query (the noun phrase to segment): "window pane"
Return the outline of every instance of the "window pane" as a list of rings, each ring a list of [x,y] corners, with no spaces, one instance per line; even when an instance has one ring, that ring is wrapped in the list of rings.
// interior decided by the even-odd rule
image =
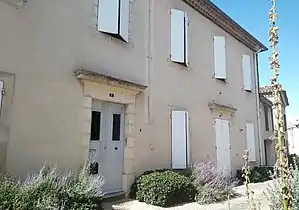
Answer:
[[[284,131],[287,131],[287,125],[286,114],[284,114],[283,117]]]
[[[120,129],[121,119],[121,115],[119,114],[113,114],[113,126],[112,137],[112,141],[120,141]]]
[[[270,112],[271,122],[271,126],[273,132],[274,130],[274,125],[273,112],[272,107],[270,111],[272,112]]]
[[[265,104],[264,106],[264,110],[265,120],[265,127],[266,131],[269,131],[269,119],[268,112],[268,108]]]
[[[93,111],[92,110],[92,115],[91,132],[91,136],[90,140],[100,140],[100,133],[101,117],[101,112]]]

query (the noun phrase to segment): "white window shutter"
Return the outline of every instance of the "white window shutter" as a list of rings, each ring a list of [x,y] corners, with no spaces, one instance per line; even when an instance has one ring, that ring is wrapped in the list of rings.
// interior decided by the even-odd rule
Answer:
[[[0,80],[0,111],[1,111],[3,100],[4,86],[4,82]]]
[[[248,55],[242,55],[242,62],[243,76],[243,80],[244,90],[246,90],[251,91],[252,89],[252,80],[250,60],[250,56]]]
[[[229,120],[221,119],[216,118],[215,121],[216,140],[217,156],[217,170],[219,171],[223,171],[229,176],[231,176],[231,164],[230,145],[230,135]]]
[[[129,36],[129,16],[130,4],[130,0],[120,0],[120,25],[119,34],[122,38],[124,41],[128,42]]]
[[[184,46],[185,47],[184,56],[185,60],[184,61],[185,65],[188,66],[188,61],[189,63],[188,56],[188,49],[189,51],[188,44],[188,19],[186,11],[185,13],[184,27],[185,33],[184,39],[185,37]]]
[[[185,16],[185,12],[175,9],[171,9],[171,60],[175,62],[181,63],[185,63]]]
[[[214,62],[215,74],[215,78],[220,79],[225,79],[227,78],[226,71],[226,56],[225,41],[225,37],[221,36],[214,36]]]
[[[98,29],[99,31],[113,34],[118,34],[119,30],[119,11],[120,7],[119,0],[99,0],[98,17]]]
[[[256,146],[255,139],[254,124],[252,123],[246,123],[246,138],[247,146],[247,150],[249,150],[249,154],[248,159],[250,161],[256,161]]]
[[[187,130],[188,130],[187,126],[187,122],[186,118],[187,116],[185,111],[172,111],[172,127],[171,125],[172,133],[172,168],[177,169],[185,168],[187,167],[188,157],[188,148],[187,137],[188,135]]]

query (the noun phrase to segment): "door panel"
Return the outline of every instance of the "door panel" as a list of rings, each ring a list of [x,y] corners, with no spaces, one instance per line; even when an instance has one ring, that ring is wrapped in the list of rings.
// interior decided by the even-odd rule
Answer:
[[[96,101],[93,105],[92,118],[91,134],[90,147],[90,160],[100,163],[100,172],[104,175],[106,183],[104,185],[104,192],[109,193],[118,192],[122,190],[122,176],[123,166],[124,122],[124,105],[105,102],[100,102]],[[95,172],[97,170],[92,170]]]
[[[227,175],[231,177],[231,161],[230,146],[229,127],[229,121],[227,120],[219,119],[215,119],[216,140],[217,160],[217,168],[220,172],[220,170],[224,170]]]
[[[124,140],[123,142],[124,130],[124,107],[118,104],[114,104],[110,103],[108,108],[107,115],[108,119],[107,120],[109,127],[109,132],[107,135],[105,142],[106,150],[104,154],[99,158],[104,160],[104,164],[108,166],[105,171],[105,172],[109,178],[106,179],[107,192],[114,192],[121,191],[122,187],[122,182],[123,160],[123,146]]]

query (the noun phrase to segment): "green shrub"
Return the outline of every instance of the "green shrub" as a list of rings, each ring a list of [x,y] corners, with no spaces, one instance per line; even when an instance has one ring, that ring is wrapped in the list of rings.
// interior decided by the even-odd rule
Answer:
[[[271,180],[271,176],[274,172],[274,168],[269,166],[258,166],[251,169],[250,170],[249,178],[251,183],[257,183],[266,181]],[[245,180],[242,173],[242,170],[237,170],[237,174],[236,177],[239,181],[239,184],[243,184]]]
[[[264,182],[270,180],[271,180],[271,175],[272,175],[274,171],[273,167],[265,166],[257,166],[259,167],[255,167],[250,170],[250,176],[249,174],[250,182],[253,183]]]
[[[279,210],[283,209],[283,203],[281,202],[283,198],[282,196],[281,189],[281,179],[277,175],[273,181],[273,184],[270,184],[266,190],[265,195],[268,201],[269,201],[269,205],[271,210]],[[294,164],[293,167],[289,168],[292,175],[289,181],[291,187],[292,193],[292,210],[299,210],[299,168],[297,164]]]
[[[79,173],[74,174],[70,173],[66,175],[58,174],[56,169],[47,169],[43,168],[39,173],[30,176],[23,182],[17,181],[7,177],[0,181],[0,209],[6,209],[11,210],[15,209],[22,210],[53,210],[62,209],[67,210],[76,209],[80,210],[87,209],[101,209],[100,199],[102,196],[102,188],[104,181],[102,176],[89,176],[89,168],[87,164],[81,169]]]
[[[194,200],[196,191],[190,179],[185,176],[173,171],[169,170],[162,169],[154,172],[146,172],[144,175],[140,176],[136,184],[136,199],[142,202],[153,205],[165,207],[170,206],[181,203],[193,201]]]
[[[146,171],[135,179],[134,182],[131,186],[130,190],[129,197],[133,199],[136,199],[137,184],[140,182],[140,177],[150,174],[154,172],[159,172],[172,171],[180,174],[188,178],[190,178],[192,175],[192,170],[189,168],[185,169],[162,169],[150,170]]]
[[[295,167],[299,167],[299,156],[298,156],[295,154],[291,154],[289,155],[288,156],[288,160],[289,166],[292,166],[293,170]]]
[[[196,187],[197,192],[196,197],[196,201],[200,204],[208,204],[221,201],[227,200],[229,196],[234,195],[233,188],[236,184],[231,178],[225,175],[224,171],[219,171],[214,163],[206,161],[202,161],[197,163],[194,165],[192,174],[194,186]]]
[[[21,194],[20,193],[21,186],[20,182],[18,182],[14,180],[7,176],[3,176],[2,178],[1,176],[0,187],[0,209],[9,209],[7,210],[13,209],[16,201],[17,195]]]

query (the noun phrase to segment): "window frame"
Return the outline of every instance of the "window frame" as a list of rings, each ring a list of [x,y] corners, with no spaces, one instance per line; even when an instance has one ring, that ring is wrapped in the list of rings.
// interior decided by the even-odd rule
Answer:
[[[269,119],[269,110],[267,105],[265,103],[264,105],[264,111],[265,125],[265,130],[268,131],[270,130]]]

